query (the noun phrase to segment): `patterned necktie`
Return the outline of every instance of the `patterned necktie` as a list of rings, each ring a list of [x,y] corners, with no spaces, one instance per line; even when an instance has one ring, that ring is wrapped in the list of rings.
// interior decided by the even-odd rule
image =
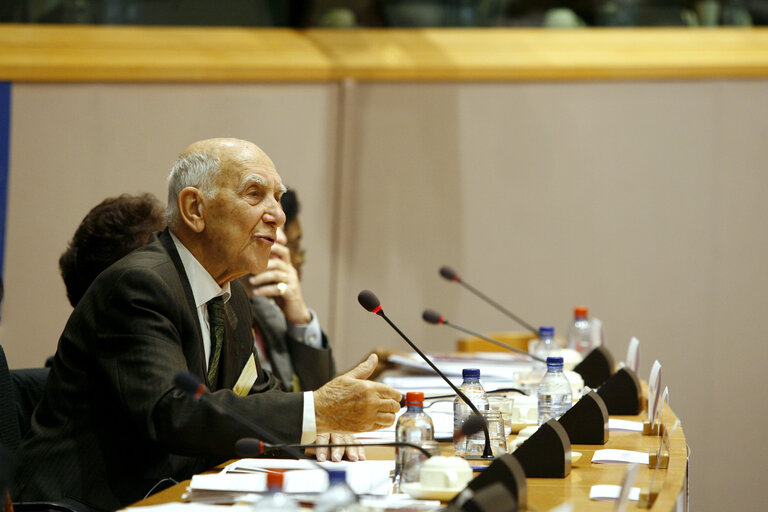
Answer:
[[[222,296],[212,298],[207,304],[210,330],[210,336],[211,346],[208,369],[208,381],[211,386],[214,386],[216,380],[220,355],[224,337],[224,323],[225,315],[224,302]]]

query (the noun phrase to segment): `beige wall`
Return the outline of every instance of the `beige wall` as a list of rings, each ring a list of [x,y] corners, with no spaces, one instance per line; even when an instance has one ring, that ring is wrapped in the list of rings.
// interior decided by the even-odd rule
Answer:
[[[767,384],[764,310],[768,303],[767,173],[768,81],[701,82],[674,83],[366,84],[350,87],[340,101],[338,85],[14,85],[5,300],[0,334],[12,367],[38,365],[52,351],[69,311],[57,271],[57,258],[83,214],[106,195],[147,190],[163,196],[165,175],[174,157],[188,142],[207,136],[234,135],[257,141],[274,159],[286,182],[297,187],[303,204],[309,263],[305,273],[306,295],[330,332],[341,368],[351,365],[373,346],[406,347],[387,326],[358,307],[355,296],[364,287],[376,291],[390,317],[428,350],[449,350],[456,334],[421,323],[420,311],[431,306],[457,322],[484,331],[517,329],[512,323],[465,291],[437,277],[438,266],[450,263],[469,281],[534,324],[552,323],[562,332],[576,303],[585,303],[606,325],[609,346],[620,360],[632,335],[641,339],[641,376],[646,377],[653,359],[661,360],[673,407],[680,417],[691,449],[691,510],[757,510],[768,498],[762,431],[766,415],[761,396]],[[339,111],[346,113],[344,130],[338,130]]]

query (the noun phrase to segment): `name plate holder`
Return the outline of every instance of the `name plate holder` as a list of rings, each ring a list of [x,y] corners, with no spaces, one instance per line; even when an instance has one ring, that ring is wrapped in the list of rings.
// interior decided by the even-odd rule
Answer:
[[[593,390],[585,395],[564,414],[558,420],[565,430],[571,444],[584,444],[605,445],[609,437],[608,422],[609,418],[608,411],[602,398]]]
[[[527,478],[565,478],[571,473],[571,445],[568,435],[562,425],[556,419],[550,419],[539,427],[534,433],[513,452],[514,457],[520,462]]]
[[[657,359],[652,366],[648,382],[648,397],[646,405],[647,411],[647,418],[643,423],[643,435],[654,436],[662,436],[664,428],[661,418],[661,411],[664,403],[668,398],[668,388],[662,394],[662,376],[661,365]]]
[[[661,490],[661,486],[658,487],[654,486],[660,469],[667,469],[669,465],[670,453],[670,441],[671,435],[681,423],[677,420],[670,430],[664,429],[660,439],[659,448],[654,452],[649,453],[649,467],[653,469],[651,480],[648,487],[641,488],[639,499],[637,504],[638,508],[650,509],[653,505]]]
[[[647,488],[642,488],[640,492],[639,497],[637,504],[637,508],[650,509],[653,505],[660,492],[659,490],[652,491]]]
[[[582,376],[585,385],[591,388],[596,389],[609,379],[614,372],[615,367],[613,357],[605,347],[601,345],[590,351],[579,364],[574,367],[574,371]]]
[[[669,464],[669,451],[663,450],[659,452],[652,450],[649,453],[649,468],[658,469],[667,469]]]
[[[642,434],[648,436],[657,436],[662,435],[665,430],[665,425],[660,422],[656,422],[652,424],[647,420],[643,422],[643,429]]]

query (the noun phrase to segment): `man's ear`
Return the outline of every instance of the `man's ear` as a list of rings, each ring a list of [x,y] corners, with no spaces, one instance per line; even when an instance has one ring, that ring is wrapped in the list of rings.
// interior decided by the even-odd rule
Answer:
[[[205,222],[203,197],[200,191],[194,187],[186,187],[178,194],[177,203],[181,218],[184,224],[195,233],[199,233],[203,231],[205,227]]]

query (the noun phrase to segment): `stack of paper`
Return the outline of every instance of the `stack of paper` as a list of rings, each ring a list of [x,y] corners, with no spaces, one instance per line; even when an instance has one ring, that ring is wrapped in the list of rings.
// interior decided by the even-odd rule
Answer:
[[[189,501],[212,503],[232,503],[236,501],[255,501],[249,494],[266,492],[266,474],[271,471],[279,471],[284,472],[283,492],[303,495],[315,495],[327,489],[328,483],[327,473],[308,460],[280,459],[241,459],[229,465],[218,474],[194,475],[183,498]],[[320,462],[321,466],[327,469],[347,469],[347,482],[356,494],[379,496],[390,494],[392,490],[392,482],[391,473],[394,468],[394,461],[367,461],[351,462]]]

